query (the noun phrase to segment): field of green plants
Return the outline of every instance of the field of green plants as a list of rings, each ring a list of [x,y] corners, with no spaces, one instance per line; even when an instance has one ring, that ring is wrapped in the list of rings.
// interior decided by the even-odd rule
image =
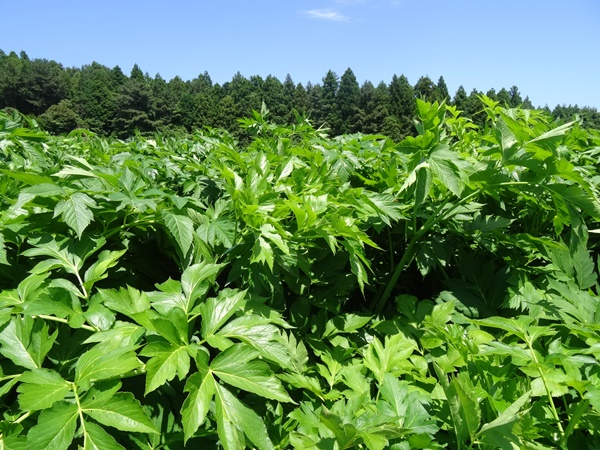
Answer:
[[[557,124],[541,112],[503,108],[483,96],[486,126],[479,129],[450,105],[417,101],[417,135],[396,143],[382,136],[350,135],[331,138],[301,117],[289,128],[270,123],[266,109],[241,122],[249,141],[241,145],[226,131],[208,130],[186,137],[139,137],[126,141],[102,138],[80,129],[65,137],[52,137],[18,113],[0,115],[0,449],[326,449],[600,449],[600,311],[598,275],[600,132],[583,129],[577,122]]]

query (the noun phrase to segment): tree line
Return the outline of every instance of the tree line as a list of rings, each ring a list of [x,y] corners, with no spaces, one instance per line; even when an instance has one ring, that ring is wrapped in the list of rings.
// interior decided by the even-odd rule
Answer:
[[[7,54],[0,49],[0,108],[14,108],[25,114],[36,117],[45,129],[53,133],[66,133],[78,127],[87,128],[99,134],[126,137],[138,132],[167,131],[189,131],[204,127],[218,127],[236,131],[238,118],[249,116],[252,110],[260,110],[263,101],[271,113],[270,119],[277,123],[294,123],[294,111],[308,116],[314,125],[328,127],[333,135],[358,132],[367,133],[381,133],[398,140],[412,133],[415,97],[430,101],[444,101],[455,106],[480,126],[485,119],[478,96],[485,93],[474,89],[469,94],[461,85],[452,97],[442,76],[435,82],[427,76],[421,76],[413,86],[404,75],[394,75],[389,83],[381,82],[375,86],[370,80],[360,85],[351,69],[347,69],[340,77],[330,69],[319,83],[295,83],[289,74],[282,81],[271,75],[264,78],[256,75],[247,78],[236,72],[231,80],[222,84],[212,82],[207,71],[188,82],[177,76],[168,82],[158,74],[152,77],[135,64],[128,77],[118,65],[112,69],[96,62],[77,68],[67,68],[55,61],[44,59],[30,59],[25,52]],[[552,110],[544,106],[555,118],[567,120],[578,114],[589,127],[600,128],[600,114],[595,108],[559,105]],[[506,106],[533,108],[528,96],[523,97],[515,85],[508,89],[489,90],[484,94]]]

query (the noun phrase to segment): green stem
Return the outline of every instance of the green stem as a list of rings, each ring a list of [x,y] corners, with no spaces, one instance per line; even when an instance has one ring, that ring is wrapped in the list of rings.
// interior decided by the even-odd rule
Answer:
[[[32,317],[37,317],[41,319],[48,320],[49,320],[62,323],[67,324],[69,323],[67,319],[55,317],[56,316],[42,315],[37,315]],[[99,329],[85,324],[84,324],[79,327],[81,328],[89,331],[96,332],[100,331]]]
[[[584,412],[588,409],[589,405],[589,400],[585,399],[580,402],[572,416],[566,429],[564,432],[563,437],[561,441],[561,444],[566,447],[568,438],[571,435]]]
[[[560,433],[560,442],[562,443],[565,438],[565,434],[558,412],[554,403],[552,395],[540,364],[537,358],[531,342],[527,339],[525,339],[526,343],[529,348],[532,355],[532,358],[536,365],[540,374],[540,376],[544,385],[545,389],[552,413],[556,422],[558,429]]]
[[[443,213],[440,212],[447,203],[440,204],[429,218],[413,236],[410,241],[406,249],[402,258],[398,264],[383,293],[376,305],[375,314],[379,314],[385,305],[402,272],[414,256],[414,250],[419,240],[425,235],[438,223],[450,216],[454,211],[468,202],[474,197],[488,190],[508,186],[530,184],[527,182],[505,182],[484,187],[477,190],[468,195],[463,198],[453,206]]]
[[[77,387],[75,383],[71,383],[72,391],[73,391],[76,402],[78,409],[79,418],[81,423],[81,425],[83,432],[84,440],[83,444],[83,448],[86,448],[87,440],[87,435],[84,418],[78,393],[77,392]]]

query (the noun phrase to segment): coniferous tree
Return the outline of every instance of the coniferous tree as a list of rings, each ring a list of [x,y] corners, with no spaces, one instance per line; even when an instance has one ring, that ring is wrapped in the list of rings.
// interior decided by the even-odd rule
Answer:
[[[510,107],[514,108],[520,106],[523,102],[522,98],[517,87],[518,86],[512,86],[508,92],[510,97],[509,103]]]
[[[498,92],[497,97],[501,107],[510,107],[511,100],[511,96],[509,92],[504,88],[501,88]]]
[[[344,134],[358,132],[358,126],[357,128],[360,94],[360,88],[352,70],[348,68],[342,76],[340,80],[339,87],[336,96],[337,122],[335,130],[337,134]]]
[[[75,102],[81,107],[82,118],[87,126],[93,131],[103,133],[110,133],[115,111],[115,105],[116,91],[111,70],[103,65],[93,62],[91,65],[83,66],[81,70],[76,89],[75,98]]]
[[[457,90],[452,101],[452,105],[456,107],[459,111],[465,111],[468,97],[466,91],[462,85],[460,85]]]
[[[284,85],[276,77],[269,75],[265,80],[262,89],[262,99],[270,112],[270,117],[275,123],[284,124],[289,107],[285,99]]]
[[[415,97],[428,102],[433,102],[439,99],[438,97],[437,86],[433,82],[428,76],[421,76],[413,88]]]
[[[332,71],[330,69],[322,80],[323,82],[321,92],[321,116],[325,126],[331,129],[332,134],[337,134],[338,130],[337,126],[338,122],[338,112],[336,106],[336,97],[339,87],[339,81],[337,75]]]
[[[443,76],[440,76],[437,83],[436,88],[437,100],[441,102],[446,100],[446,103],[450,103],[450,97],[448,89],[444,79]]]

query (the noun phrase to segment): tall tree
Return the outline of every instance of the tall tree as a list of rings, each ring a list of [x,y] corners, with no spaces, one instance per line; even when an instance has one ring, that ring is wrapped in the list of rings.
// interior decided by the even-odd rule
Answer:
[[[271,115],[271,120],[279,124],[283,124],[289,109],[290,109],[288,104],[286,104],[284,86],[276,77],[269,75],[265,80],[262,89],[262,99],[269,110]]]
[[[460,85],[457,90],[452,101],[453,106],[454,106],[459,110],[464,112],[466,108],[467,104],[467,101],[468,97],[466,91],[462,85]]]
[[[518,89],[517,86],[512,86],[509,91],[509,94],[510,98],[509,103],[510,107],[514,108],[520,106],[523,102],[522,98]]]
[[[358,116],[360,96],[360,88],[354,74],[349,67],[342,76],[340,80],[339,87],[336,95],[337,117],[335,130],[336,134],[340,134],[353,133],[358,131]]]
[[[384,120],[389,114],[388,106],[389,100],[388,86],[382,81],[376,88],[370,81],[365,81],[361,87],[360,91],[358,119],[356,125],[357,129],[362,133],[373,134],[382,132]]]
[[[115,103],[116,91],[111,70],[105,66],[95,62],[82,67],[76,88],[75,101],[80,106],[82,114],[82,118],[90,129],[97,132],[104,133],[110,132],[115,110]]]
[[[438,97],[437,86],[433,82],[428,76],[421,76],[417,82],[414,87],[414,93],[416,97],[429,102],[433,102],[439,99]]]
[[[323,82],[321,92],[321,116],[324,123],[328,128],[331,128],[333,134],[337,134],[337,130],[338,114],[336,102],[336,97],[339,86],[339,81],[337,75],[332,71],[330,69],[322,80]]]
[[[145,80],[136,76],[129,79],[119,90],[115,100],[115,114],[112,122],[113,128],[120,137],[125,137],[133,135],[136,130],[143,132],[153,131],[156,124],[154,119],[155,103],[152,90],[150,86]]]
[[[446,103],[450,103],[451,98],[450,97],[448,89],[444,79],[443,76],[440,76],[437,83],[436,88],[437,99],[441,102],[442,101],[446,101]]]

